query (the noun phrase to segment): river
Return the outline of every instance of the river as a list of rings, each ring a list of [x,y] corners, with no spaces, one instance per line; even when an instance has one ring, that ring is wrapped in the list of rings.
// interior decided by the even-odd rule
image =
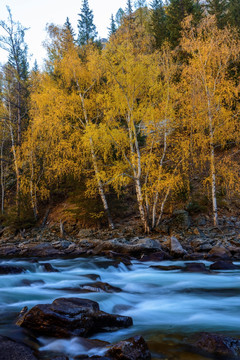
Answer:
[[[111,313],[132,316],[134,325],[132,327],[115,332],[98,334],[92,337],[113,343],[137,334],[142,334],[147,341],[151,351],[153,359],[185,360],[189,359],[200,360],[206,357],[191,354],[183,344],[183,339],[189,334],[200,331],[218,332],[235,336],[240,336],[240,270],[226,271],[213,271],[209,273],[187,273],[180,270],[167,271],[154,269],[150,266],[158,264],[153,262],[144,263],[134,260],[131,266],[127,267],[121,263],[118,267],[113,266],[113,262],[104,258],[97,257],[93,258],[58,259],[34,262],[27,260],[1,260],[0,265],[12,265],[22,267],[28,271],[22,274],[0,276],[0,334],[26,341],[26,334],[14,324],[17,315],[22,308],[26,306],[30,308],[39,303],[49,303],[60,297],[76,297],[87,298],[98,302],[101,310]],[[74,356],[84,354],[92,355],[102,353],[99,349],[88,349],[78,338],[66,339],[52,339],[42,337],[38,338],[40,351],[59,351],[68,355],[70,359]],[[81,284],[95,282],[85,276],[90,274],[95,274],[99,276],[101,281],[120,288],[122,292],[107,293],[101,292],[77,293],[75,289]],[[60,272],[46,272],[40,263],[49,263]],[[184,261],[162,261],[160,265],[184,265]],[[204,261],[205,265],[210,266],[210,262]]]

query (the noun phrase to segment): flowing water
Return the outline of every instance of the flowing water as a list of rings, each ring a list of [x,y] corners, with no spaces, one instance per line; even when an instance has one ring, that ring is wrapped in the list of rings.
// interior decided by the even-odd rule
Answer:
[[[35,262],[27,260],[0,260],[0,265],[12,265],[22,267],[28,271],[22,274],[0,276],[0,334],[26,341],[26,335],[22,329],[15,326],[14,322],[19,311],[26,305],[30,308],[39,303],[49,303],[60,297],[74,297],[87,298],[98,302],[101,310],[111,313],[132,316],[134,325],[129,328],[110,333],[101,333],[91,337],[113,343],[140,333],[147,340],[153,355],[153,359],[171,359],[182,360],[193,359],[200,360],[206,357],[191,354],[183,345],[183,339],[189,334],[200,331],[218,332],[240,337],[240,270],[205,273],[187,273],[180,270],[167,271],[154,269],[149,266],[158,264],[152,262],[142,263],[135,260],[129,268],[122,264],[115,268],[112,261],[98,257],[94,258],[59,259]],[[52,339],[39,337],[40,351],[59,351],[71,357],[82,354],[101,354],[101,349],[89,349],[89,345],[77,338],[67,339]],[[78,293],[73,289],[84,283],[95,282],[85,276],[90,274],[95,274],[99,276],[101,281],[120,288],[122,292],[106,293],[102,292]],[[50,262],[59,272],[45,272],[41,263]],[[184,261],[162,261],[161,265],[184,265]],[[211,263],[205,262],[207,266]]]

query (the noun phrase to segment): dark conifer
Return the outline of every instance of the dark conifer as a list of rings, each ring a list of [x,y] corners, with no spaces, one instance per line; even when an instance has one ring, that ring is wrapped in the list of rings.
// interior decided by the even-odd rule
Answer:
[[[167,22],[166,13],[163,5],[162,0],[153,0],[151,4],[150,3],[151,8],[150,29],[151,32],[154,37],[155,42],[155,46],[156,48],[160,48],[163,42],[166,40],[167,36]]]
[[[109,32],[109,36],[113,35],[116,31],[117,29],[116,22],[115,22],[113,14],[112,13],[111,18],[110,28],[108,28]]]
[[[216,17],[217,24],[220,29],[223,29],[227,24],[227,11],[228,5],[227,0],[207,0],[206,2],[206,6],[207,10],[210,15],[215,15]]]
[[[80,20],[78,20],[78,27],[79,31],[78,36],[78,42],[80,46],[88,44],[89,42],[93,42],[96,40],[97,34],[96,27],[93,22],[93,12],[89,8],[88,0],[83,0],[82,6],[80,15],[79,13],[78,15],[80,16]]]

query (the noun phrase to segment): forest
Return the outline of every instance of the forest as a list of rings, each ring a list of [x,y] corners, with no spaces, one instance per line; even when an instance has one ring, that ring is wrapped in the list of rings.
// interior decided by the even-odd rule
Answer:
[[[78,23],[78,34],[74,31],[69,19],[61,26],[49,23],[45,45],[48,55],[42,68],[36,63],[30,69],[27,45],[24,38],[27,29],[13,18],[8,8],[8,19],[0,21],[1,32],[0,45],[8,54],[8,61],[0,69],[0,164],[1,224],[19,229],[33,226],[41,220],[48,208],[68,199],[79,227],[83,217],[91,219],[90,224],[99,223],[114,230],[117,216],[123,217],[127,207],[132,208],[141,223],[143,231],[150,232],[160,228],[164,217],[170,216],[178,208],[194,213],[208,212],[214,225],[218,227],[220,214],[234,214],[239,210],[240,190],[239,174],[240,170],[240,6],[239,0],[171,0],[166,4],[159,0],[154,0],[147,6],[145,0],[137,1],[135,6],[128,0],[125,9],[112,16],[109,28],[109,38],[105,41],[98,39],[93,14],[87,0],[83,0]]]

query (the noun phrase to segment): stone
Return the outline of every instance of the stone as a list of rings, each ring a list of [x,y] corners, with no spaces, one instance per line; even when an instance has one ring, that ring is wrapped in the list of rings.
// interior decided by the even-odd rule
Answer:
[[[170,248],[170,252],[172,256],[176,258],[184,256],[187,252],[182,246],[176,237],[172,236],[171,239]]]
[[[44,304],[36,305],[21,317],[20,317],[16,323],[19,326],[29,329],[38,334],[57,337],[63,337],[80,336],[84,337],[102,331],[112,331],[128,327],[132,325],[132,319],[129,317],[109,314],[102,311],[100,311],[98,303],[92,300],[76,298],[60,298],[55,300],[54,300],[52,304]]]
[[[203,332],[195,335],[190,339],[190,343],[191,347],[200,352],[210,354],[221,358],[228,359],[239,359],[240,355],[240,339],[234,338],[227,336],[211,333]]]
[[[233,270],[240,269],[240,266],[234,264],[230,261],[218,260],[220,261],[214,262],[214,263],[210,265],[210,269],[213,270]]]
[[[174,265],[164,266],[160,265],[157,265],[153,266],[149,266],[152,268],[159,270],[169,271],[176,270],[181,270],[185,269],[181,266]]]
[[[0,265],[0,275],[15,274],[20,274],[25,272],[26,271],[22,268],[14,266],[4,265]]]
[[[227,260],[231,258],[231,252],[227,249],[225,247],[216,245],[210,250],[207,256],[208,259],[218,259]]]
[[[154,261],[156,262],[164,260],[171,260],[172,258],[171,256],[164,251],[157,252],[147,255],[143,255],[140,260],[140,261],[145,262],[150,261]]]
[[[117,292],[121,292],[121,289],[117,287],[115,287],[107,283],[105,283],[98,281],[99,282],[90,283],[82,285],[80,285],[80,289],[84,290],[88,292],[103,292],[110,293]]]
[[[149,360],[151,359],[151,355],[147,345],[145,341],[142,336],[136,336],[120,342],[114,345],[107,351],[105,355],[110,358],[116,360]]]
[[[44,271],[49,272],[58,272],[60,271],[56,269],[49,263],[40,263],[40,264]]]
[[[209,270],[207,269],[205,264],[203,263],[191,262],[193,263],[186,263],[185,266],[184,271],[187,272],[194,272],[192,273],[197,272],[209,272]]]
[[[37,359],[34,355],[32,350],[27,346],[23,344],[19,343],[8,338],[0,335],[0,360],[37,360]]]

